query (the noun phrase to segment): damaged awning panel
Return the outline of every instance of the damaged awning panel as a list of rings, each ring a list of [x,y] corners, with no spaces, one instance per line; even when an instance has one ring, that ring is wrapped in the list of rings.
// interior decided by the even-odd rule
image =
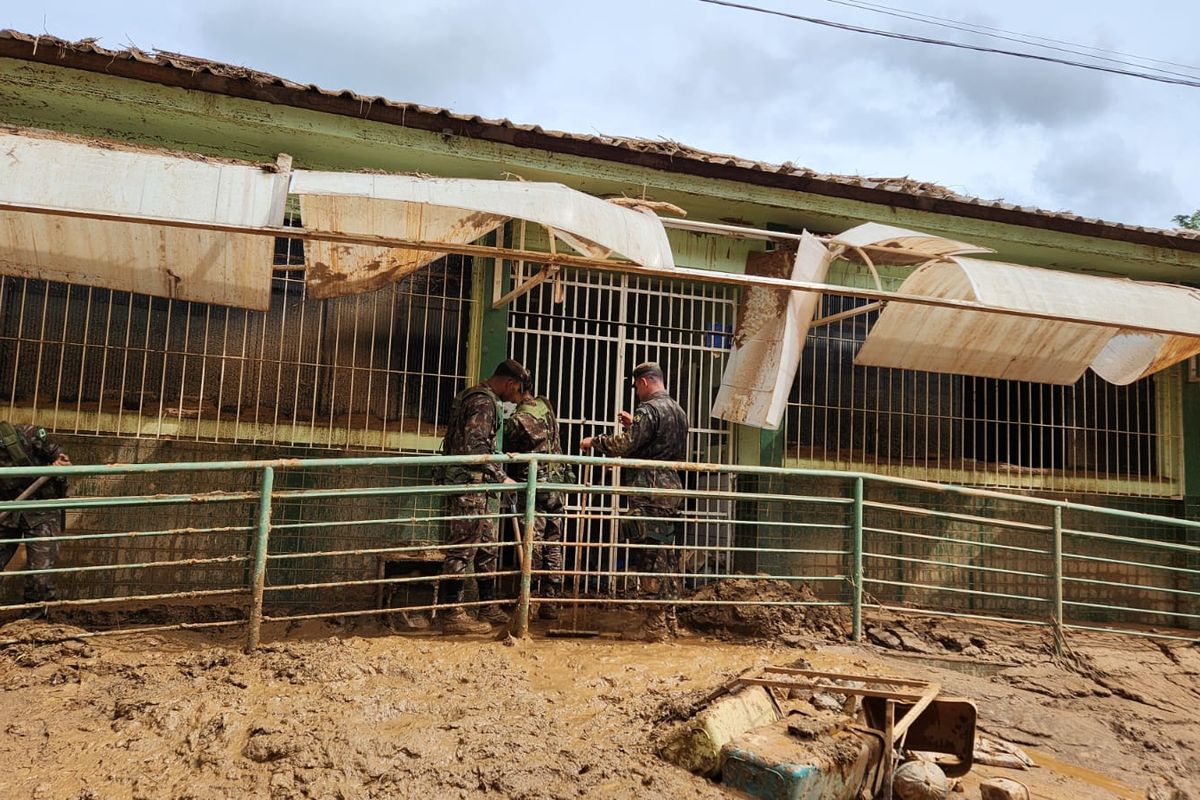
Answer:
[[[756,286],[746,288],[742,295],[732,349],[712,411],[712,416],[732,422],[774,430],[780,425],[808,331],[821,297],[819,293]],[[801,238],[796,251],[781,248],[767,253],[751,253],[747,263],[747,274],[817,282],[825,280],[832,258],[828,250],[814,237],[807,233]]]
[[[955,240],[892,226],[871,222],[854,227],[842,233],[829,237],[829,243],[852,249],[869,247],[873,252],[872,257],[884,263],[897,265],[921,263],[931,259],[955,255],[973,254],[993,252],[991,249]]]
[[[1077,274],[956,256],[915,270],[898,289],[899,294],[972,301],[996,308],[1038,312],[1048,318],[1012,316],[987,311],[892,302],[881,313],[855,359],[856,364],[1066,385],[1076,382],[1090,366],[1108,381],[1124,385],[1200,351],[1200,293],[1186,288]],[[1174,335],[1137,333],[1123,329],[1144,327],[1148,321],[1178,332]]]
[[[188,157],[70,137],[0,132],[0,202],[69,212],[70,216],[10,210],[0,211],[0,274],[66,282],[193,301],[265,310],[269,307],[274,242],[270,237],[171,226],[168,221],[260,227],[281,225],[288,184],[287,171],[199,157]],[[88,218],[88,213],[139,217],[144,221],[130,222]]]
[[[301,194],[301,217],[310,229],[362,235],[383,235],[411,240],[463,244],[474,242],[502,225],[506,217],[471,210],[351,196]],[[305,247],[306,279],[309,298],[322,299],[374,291],[405,277],[446,255],[445,251],[374,247],[310,240]]]
[[[292,178],[292,192],[300,196],[305,226],[334,232],[397,237],[417,242],[464,244],[476,240],[511,218],[542,224],[564,243],[587,256],[602,259],[615,252],[641,266],[672,269],[674,262],[663,225],[655,215],[621,207],[558,184],[312,171],[297,171]],[[420,268],[445,253],[389,250],[361,245],[316,245],[306,249],[306,267],[314,297],[363,292]]]

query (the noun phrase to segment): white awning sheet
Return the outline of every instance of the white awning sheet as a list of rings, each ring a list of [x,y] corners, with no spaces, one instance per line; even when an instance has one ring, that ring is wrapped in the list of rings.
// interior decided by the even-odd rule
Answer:
[[[288,173],[265,170],[258,166],[109,145],[72,137],[30,135],[0,131],[0,202],[83,212],[258,227],[282,225]],[[269,306],[274,241],[269,237],[157,225],[13,211],[0,211],[0,274],[68,282],[179,299],[266,310]]]
[[[855,227],[829,238],[830,244],[852,247],[870,247],[896,250],[896,254],[884,254],[876,259],[884,263],[918,263],[923,260],[952,255],[993,252],[991,249],[934,235],[873,222],[868,222]]]
[[[1055,316],[1092,320],[1094,324],[892,302],[883,310],[856,357],[855,364],[1069,385],[1077,381],[1089,366],[1111,383],[1127,384],[1200,352],[1200,291],[1184,287],[1078,274],[962,257],[955,257],[916,269],[899,288],[898,293],[974,301],[999,308],[1035,311]],[[1149,324],[1175,333],[1152,334],[1122,330]]]
[[[755,286],[744,289],[732,349],[712,411],[712,416],[729,421],[774,430],[780,425],[811,321],[820,301],[820,293]],[[793,280],[824,282],[832,259],[830,253],[814,236],[804,233],[793,262],[771,269],[787,251],[751,255],[764,256],[765,269],[755,269],[755,260],[748,261],[747,273],[789,278]]]
[[[401,236],[412,241],[463,243],[475,240],[510,218],[521,219],[541,224],[554,231],[557,238],[590,257],[601,258],[615,252],[636,263],[652,268],[671,268],[675,265],[665,231],[655,215],[615,205],[559,184],[313,171],[296,171],[292,180],[292,192],[301,196],[303,219],[307,227],[361,235]],[[311,242],[306,247],[306,263],[314,296],[333,296],[365,291],[414,271],[440,257],[442,253]]]

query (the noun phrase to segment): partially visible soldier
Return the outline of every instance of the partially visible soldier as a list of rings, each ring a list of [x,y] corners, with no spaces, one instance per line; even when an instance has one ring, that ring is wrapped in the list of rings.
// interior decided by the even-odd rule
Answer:
[[[506,451],[513,453],[562,454],[559,426],[552,404],[545,396],[534,396],[532,380],[523,387],[522,396],[514,412],[505,423],[504,446]],[[550,571],[548,575],[542,576],[540,593],[547,598],[561,597],[563,558],[563,521],[564,497],[560,491],[539,491],[535,497],[534,546],[531,569]],[[564,463],[538,462],[537,482],[563,483],[569,480]],[[555,604],[543,602],[538,607],[538,618],[545,620],[558,620],[558,609]],[[515,464],[512,469],[513,477],[519,482],[527,480],[527,464]]]
[[[60,541],[46,538],[62,536],[64,513],[59,509],[27,509],[8,512],[0,520],[0,539],[9,541],[0,545],[0,569],[4,568],[15,554],[22,538],[26,547],[26,568],[30,570],[46,570],[54,567],[59,551]],[[31,425],[14,425],[0,421],[0,466],[65,466],[71,463],[66,453],[49,438],[44,428]],[[53,579],[50,574],[39,574],[26,577],[23,593],[24,603],[42,603],[55,598]],[[27,500],[55,499],[66,497],[68,484],[64,478],[53,478],[45,482]],[[14,500],[28,489],[37,479],[25,477],[0,480],[0,500]],[[47,616],[46,606],[24,611],[26,618],[43,618]]]
[[[523,395],[523,388],[530,375],[518,361],[507,359],[498,365],[488,379],[459,393],[452,402],[442,449],[442,455],[480,455],[502,452],[499,440],[502,422],[500,402],[517,403]],[[446,550],[442,570],[441,596],[446,604],[458,604],[462,599],[467,565],[473,562],[476,574],[496,572],[498,558],[497,516],[499,512],[499,497],[494,493],[476,491],[444,497],[448,516],[463,517],[449,522],[447,544],[454,546]],[[479,600],[490,603],[481,607],[478,621],[469,616],[461,606],[454,607],[441,616],[442,630],[448,633],[485,633],[491,630],[491,624],[507,625],[508,615],[493,602],[496,598],[496,577],[476,577]],[[442,480],[445,485],[513,483],[500,464],[452,465],[445,468]]]
[[[581,450],[625,458],[666,461],[682,461],[686,455],[687,414],[665,389],[663,371],[656,362],[638,364],[633,371],[633,383],[638,404],[633,414],[620,411],[620,421],[624,430],[618,434],[587,437],[580,442]],[[677,534],[676,519],[684,502],[681,496],[637,494],[628,496],[631,517],[649,518],[626,520],[622,525],[623,534],[630,543],[642,545],[674,545]],[[648,594],[656,599],[673,600],[679,596],[679,558],[675,549],[633,548],[634,569],[638,572],[669,574],[663,578],[643,578],[642,583],[649,586]],[[647,615],[642,627],[628,633],[630,638],[660,640],[679,632],[674,605],[658,604]],[[683,488],[678,472],[670,467],[623,469],[623,483],[632,487],[675,490]]]

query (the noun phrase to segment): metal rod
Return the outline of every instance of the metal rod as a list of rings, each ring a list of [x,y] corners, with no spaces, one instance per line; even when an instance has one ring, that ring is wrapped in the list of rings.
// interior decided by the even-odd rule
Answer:
[[[863,552],[864,548],[863,531],[864,480],[858,476],[854,481],[853,495],[852,562],[851,581],[853,593],[852,604],[852,628],[851,637],[854,642],[861,642],[863,629],[862,611],[863,595]]]
[[[810,330],[846,319],[851,318],[882,309],[885,305],[885,301],[875,301],[848,310],[823,317],[817,318],[810,323]]]
[[[520,566],[520,586],[514,634],[518,639],[528,637],[531,587],[531,573],[533,557],[533,551],[538,460],[534,458],[527,464],[527,471],[523,534],[522,540],[517,545],[524,553]]]
[[[707,283],[719,283],[743,286],[760,286],[797,291],[824,292],[868,299],[992,313],[1003,315],[1066,322],[1109,328],[1119,327],[1123,330],[1174,335],[1191,335],[1187,331],[1151,325],[1112,324],[1077,315],[1062,315],[1030,309],[997,307],[978,302],[928,296],[902,294],[880,290],[680,267],[649,267],[627,261],[598,259],[566,254],[434,241],[407,240],[394,237],[339,233],[281,226],[247,226],[46,207],[29,204],[0,203],[0,211],[20,212],[158,226],[217,231],[236,234],[291,238],[394,249],[402,249],[490,258],[497,256],[536,263],[577,266],[594,269]]]
[[[1052,569],[1052,597],[1051,622],[1055,633],[1054,640],[1055,650],[1059,656],[1063,656],[1064,642],[1063,625],[1065,621],[1063,617],[1064,609],[1063,591],[1064,587],[1063,562],[1063,515],[1061,506],[1055,506],[1053,510]]]
[[[274,478],[274,467],[268,466],[262,469],[260,485],[260,499],[257,530],[255,539],[254,562],[251,586],[251,602],[247,629],[246,652],[253,652],[259,645],[263,615],[263,601],[272,506],[272,494]]]

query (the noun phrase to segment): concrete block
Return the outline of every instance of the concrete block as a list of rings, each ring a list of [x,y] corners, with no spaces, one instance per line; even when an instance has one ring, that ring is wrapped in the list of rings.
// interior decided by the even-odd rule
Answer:
[[[666,760],[694,773],[711,777],[719,773],[722,748],[733,739],[755,728],[770,724],[780,719],[779,709],[766,688],[761,686],[749,686],[717,700],[687,723],[660,749],[659,754]]]
[[[1030,800],[1029,790],[1025,785],[1017,781],[1005,778],[993,778],[980,783],[981,800]]]

